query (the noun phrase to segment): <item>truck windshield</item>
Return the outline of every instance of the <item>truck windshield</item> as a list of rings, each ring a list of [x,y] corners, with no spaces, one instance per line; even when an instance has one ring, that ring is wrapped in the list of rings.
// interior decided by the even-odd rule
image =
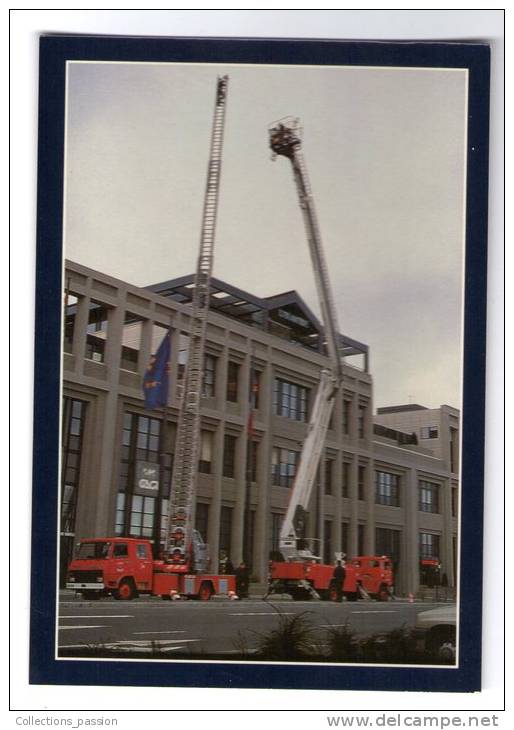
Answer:
[[[77,548],[76,559],[106,559],[108,556],[109,549],[111,542],[84,542],[79,544]]]

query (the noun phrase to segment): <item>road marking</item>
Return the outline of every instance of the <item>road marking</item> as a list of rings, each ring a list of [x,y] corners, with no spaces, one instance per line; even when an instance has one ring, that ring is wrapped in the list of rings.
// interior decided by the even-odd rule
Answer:
[[[150,634],[154,635],[159,634],[168,634],[185,633],[185,630],[172,630],[168,631],[151,631],[137,632],[133,632],[134,635],[139,635]]]
[[[182,644],[174,646],[159,647],[159,652],[168,652],[187,648]],[[63,645],[59,646],[59,649],[79,649],[90,648],[90,645],[84,644],[77,644],[73,645]],[[155,648],[150,645],[146,646],[142,645],[144,646],[134,648],[138,651],[142,651],[153,652]],[[102,648],[115,648],[116,644],[110,644],[108,645],[102,645]]]
[[[101,628],[103,628],[107,626],[105,625],[78,625],[76,626],[58,626],[59,630],[84,629]]]
[[[132,618],[135,616],[129,615],[112,615],[108,614],[104,615],[85,615],[85,614],[73,616],[59,614],[59,619],[67,619],[74,618],[72,619],[89,618]]]
[[[396,613],[399,611],[395,610],[364,610],[360,611],[351,611],[352,614],[375,614],[392,613]]]
[[[228,615],[237,616],[273,616],[294,615],[297,613],[293,612],[281,612],[280,613],[276,612],[268,612],[264,613],[262,612],[249,612],[235,613],[231,613]]]
[[[148,645],[152,643],[147,640],[122,640],[115,642],[109,642],[101,645],[105,647],[110,647],[120,645],[124,645],[143,646]],[[178,644],[197,642],[202,641],[202,639],[170,639],[164,640],[159,643],[165,644],[180,643]]]

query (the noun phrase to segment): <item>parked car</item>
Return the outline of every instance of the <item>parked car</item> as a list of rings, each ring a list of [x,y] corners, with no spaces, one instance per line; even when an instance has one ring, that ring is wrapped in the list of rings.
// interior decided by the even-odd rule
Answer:
[[[456,605],[454,604],[422,612],[418,614],[414,630],[414,634],[418,642],[418,646],[431,656],[437,658],[446,663],[454,663],[456,658]]]

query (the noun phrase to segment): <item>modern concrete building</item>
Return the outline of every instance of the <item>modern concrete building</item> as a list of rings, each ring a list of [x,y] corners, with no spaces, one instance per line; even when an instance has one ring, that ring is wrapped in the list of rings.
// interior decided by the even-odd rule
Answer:
[[[137,287],[67,261],[63,367],[63,404],[61,504],[61,573],[77,540],[87,536],[128,535],[152,537],[157,514],[165,527],[181,384],[186,359],[193,277],[189,276],[144,288]],[[233,563],[242,559],[247,475],[251,473],[249,525],[253,575],[257,581],[266,581],[269,552],[276,548],[321,369],[327,365],[322,326],[295,291],[263,299],[214,279],[207,333],[202,408],[201,446],[195,517],[196,525],[210,546],[212,570],[217,570],[220,552],[228,552]],[[395,565],[398,593],[417,591],[421,581],[431,583],[440,562],[439,578],[445,572],[450,586],[455,584],[457,556],[458,454],[458,412],[446,405],[435,411],[416,406],[382,409],[374,420],[372,379],[368,369],[368,346],[341,335],[341,347],[345,358],[344,385],[336,401],[309,513],[307,535],[317,538],[325,561],[333,562],[335,550],[351,555],[367,553],[391,554]],[[171,328],[171,387],[165,428],[162,432],[163,412],[145,410],[142,394],[142,375],[167,329]],[[164,444],[164,485],[158,483],[159,444]],[[248,450],[248,424],[250,412],[254,412],[252,448]],[[141,479],[142,473],[153,474],[155,478]],[[252,391],[251,381],[258,383],[258,391]]]

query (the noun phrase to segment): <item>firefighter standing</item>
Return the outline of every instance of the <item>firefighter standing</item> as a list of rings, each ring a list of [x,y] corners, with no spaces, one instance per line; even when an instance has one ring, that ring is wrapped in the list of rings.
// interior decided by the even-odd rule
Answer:
[[[249,579],[248,570],[245,563],[241,562],[235,572],[236,580],[236,591],[237,595],[241,598],[248,598]]]
[[[344,590],[344,583],[346,575],[346,571],[343,565],[341,560],[338,560],[335,568],[333,574],[333,579],[334,583],[337,593],[337,599],[339,603],[342,599]]]

